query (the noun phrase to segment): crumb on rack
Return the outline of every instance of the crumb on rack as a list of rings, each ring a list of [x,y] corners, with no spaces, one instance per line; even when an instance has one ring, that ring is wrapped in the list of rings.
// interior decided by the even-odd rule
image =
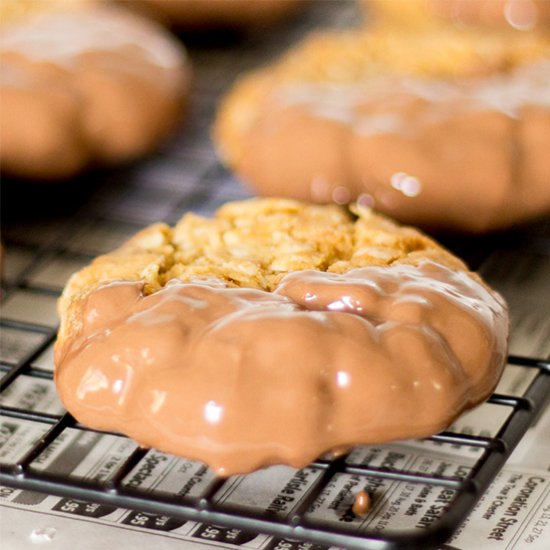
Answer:
[[[358,517],[362,517],[366,515],[369,511],[371,507],[371,499],[369,494],[364,490],[362,490],[357,493],[352,509],[353,513]]]

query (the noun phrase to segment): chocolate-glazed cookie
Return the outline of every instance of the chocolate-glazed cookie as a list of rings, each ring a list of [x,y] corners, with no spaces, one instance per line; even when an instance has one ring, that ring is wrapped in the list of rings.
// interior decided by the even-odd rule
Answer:
[[[218,28],[231,28],[260,27],[273,24],[298,12],[307,2],[303,0],[141,0],[137,2],[130,2],[119,0],[121,4],[153,18],[171,27],[182,29],[191,29],[196,30]]]
[[[186,103],[190,80],[190,67],[184,49],[161,28],[149,21],[117,8],[89,3],[77,3],[72,7],[65,5],[15,18],[0,29],[0,98],[2,103],[0,164],[3,173],[19,177],[46,180],[71,177],[89,166],[118,164],[130,161],[153,150],[178,124]]]
[[[424,27],[445,24],[453,25],[459,28],[469,27],[474,28],[494,28],[524,31],[530,31],[534,29],[548,29],[550,25],[550,3],[546,0],[393,0],[389,2],[385,0],[362,0],[369,17],[385,24],[397,24],[411,26],[420,25]]]
[[[94,428],[123,432],[143,445],[203,461],[224,477],[277,463],[301,467],[325,452],[341,452],[353,445],[430,435],[448,426],[460,414],[486,398],[495,387],[504,365],[508,327],[507,308],[499,295],[455,257],[414,228],[401,227],[363,207],[314,206],[283,199],[260,199],[225,204],[211,220],[187,213],[174,228],[159,223],[144,230],[111,254],[100,257],[70,279],[59,302],[61,325],[56,347],[55,382],[64,405],[79,421]]]
[[[404,222],[440,229],[479,232],[503,228],[550,211],[550,161],[545,149],[550,141],[550,39],[545,36],[518,33],[505,35],[437,28],[428,32],[375,28],[358,31],[319,33],[308,38],[273,65],[242,77],[221,104],[214,130],[220,157],[257,192],[269,196],[287,196],[304,200],[344,203],[357,199]]]

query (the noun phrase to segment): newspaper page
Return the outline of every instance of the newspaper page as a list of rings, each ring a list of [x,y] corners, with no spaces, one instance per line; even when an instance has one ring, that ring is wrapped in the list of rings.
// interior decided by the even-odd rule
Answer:
[[[165,516],[127,510],[72,498],[64,498],[1,486],[0,490],[1,548],[12,550],[34,549],[39,545],[56,550],[73,550],[77,540],[79,549],[94,549],[112,544],[121,550],[136,548],[234,548],[323,550],[327,546],[284,539],[222,526],[179,520]],[[550,412],[548,408],[529,431],[468,518],[443,548],[464,550],[519,549],[547,550],[550,537]],[[454,496],[454,491],[445,487],[401,482],[342,473],[334,476],[308,510],[308,520],[344,526],[350,533],[423,530],[430,526],[446,509]],[[64,431],[32,464],[31,468],[82,479],[108,481],[137,446],[126,438],[70,428]],[[214,501],[247,510],[260,511],[280,517],[290,515],[307,496],[323,472],[313,466],[298,470],[283,466],[276,466],[247,475],[230,478],[215,494]],[[477,448],[460,447],[429,441],[407,441],[387,445],[356,447],[346,460],[350,463],[393,467],[414,472],[466,477],[480,452]],[[216,480],[213,473],[201,463],[176,457],[150,449],[123,480],[123,484],[145,492],[198,497]],[[23,400],[28,408],[56,415],[64,413],[51,381],[21,376],[1,398],[5,406]],[[3,418],[0,425],[0,462],[11,462],[22,457],[48,428],[25,420]],[[511,412],[505,405],[485,404],[460,418],[451,429],[456,432],[488,436],[495,434]],[[521,396],[536,374],[530,369],[509,365],[497,391]],[[363,488],[371,495],[372,509],[363,518],[352,513],[355,494]]]

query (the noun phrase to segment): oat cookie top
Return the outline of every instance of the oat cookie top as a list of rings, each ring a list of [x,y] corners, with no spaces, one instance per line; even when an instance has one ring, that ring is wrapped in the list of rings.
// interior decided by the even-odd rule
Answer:
[[[337,273],[343,273],[357,267],[371,266],[388,266],[398,263],[415,263],[423,259],[432,259],[450,267],[465,270],[464,264],[431,239],[414,228],[401,226],[365,207],[356,205],[350,209],[334,205],[311,205],[288,199],[255,199],[225,204],[211,219],[188,213],[173,227],[160,223],[145,228],[118,249],[95,259],[91,264],[72,276],[63,293],[59,306],[62,319],[70,311],[70,303],[102,284],[118,280],[145,281],[145,294],[156,292],[172,279],[185,281],[218,279],[228,285],[272,291],[287,273],[309,269]],[[62,323],[62,335],[67,329],[67,323]]]

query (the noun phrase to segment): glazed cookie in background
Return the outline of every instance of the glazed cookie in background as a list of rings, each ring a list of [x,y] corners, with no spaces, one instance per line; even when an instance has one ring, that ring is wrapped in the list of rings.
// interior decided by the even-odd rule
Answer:
[[[310,205],[283,199],[254,199],[224,205],[211,219],[187,213],[174,228],[158,223],[140,232],[118,250],[101,257],[71,277],[59,301],[61,324],[56,347],[55,382],[64,405],[80,422],[95,429],[123,432],[144,446],[204,461],[222,476],[248,472],[274,463],[302,467],[325,452],[342,453],[355,444],[428,436],[445,428],[460,414],[485,399],[495,387],[502,371],[507,345],[508,320],[505,302],[462,262],[425,235],[410,227],[402,227],[366,208]]]
[[[444,23],[451,23],[460,28],[469,27],[477,27],[506,28],[526,31],[550,27],[550,2],[546,0],[390,0],[363,0],[362,2],[367,12],[376,22],[384,24],[397,24],[411,26],[427,26]]]
[[[550,38],[529,33],[493,34],[439,28],[426,32],[392,31],[377,27],[367,30],[313,34],[273,65],[242,77],[221,103],[213,132],[221,159],[261,195],[290,197],[324,203],[358,200],[403,221],[432,229],[479,232],[507,227],[550,211],[550,158],[547,151],[550,140]]]
[[[169,26],[182,29],[261,27],[275,23],[298,12],[305,4],[305,0],[143,0],[136,2],[125,0],[117,0],[120,4],[156,19]]]
[[[68,178],[91,166],[125,163],[150,152],[176,128],[184,111],[190,84],[190,66],[183,47],[163,29],[151,21],[118,8],[86,2],[46,4],[51,9],[41,10],[39,4],[27,2],[18,10],[13,10],[6,24],[0,28],[0,100],[3,106],[0,121],[0,166],[3,173],[16,177],[41,180]]]

